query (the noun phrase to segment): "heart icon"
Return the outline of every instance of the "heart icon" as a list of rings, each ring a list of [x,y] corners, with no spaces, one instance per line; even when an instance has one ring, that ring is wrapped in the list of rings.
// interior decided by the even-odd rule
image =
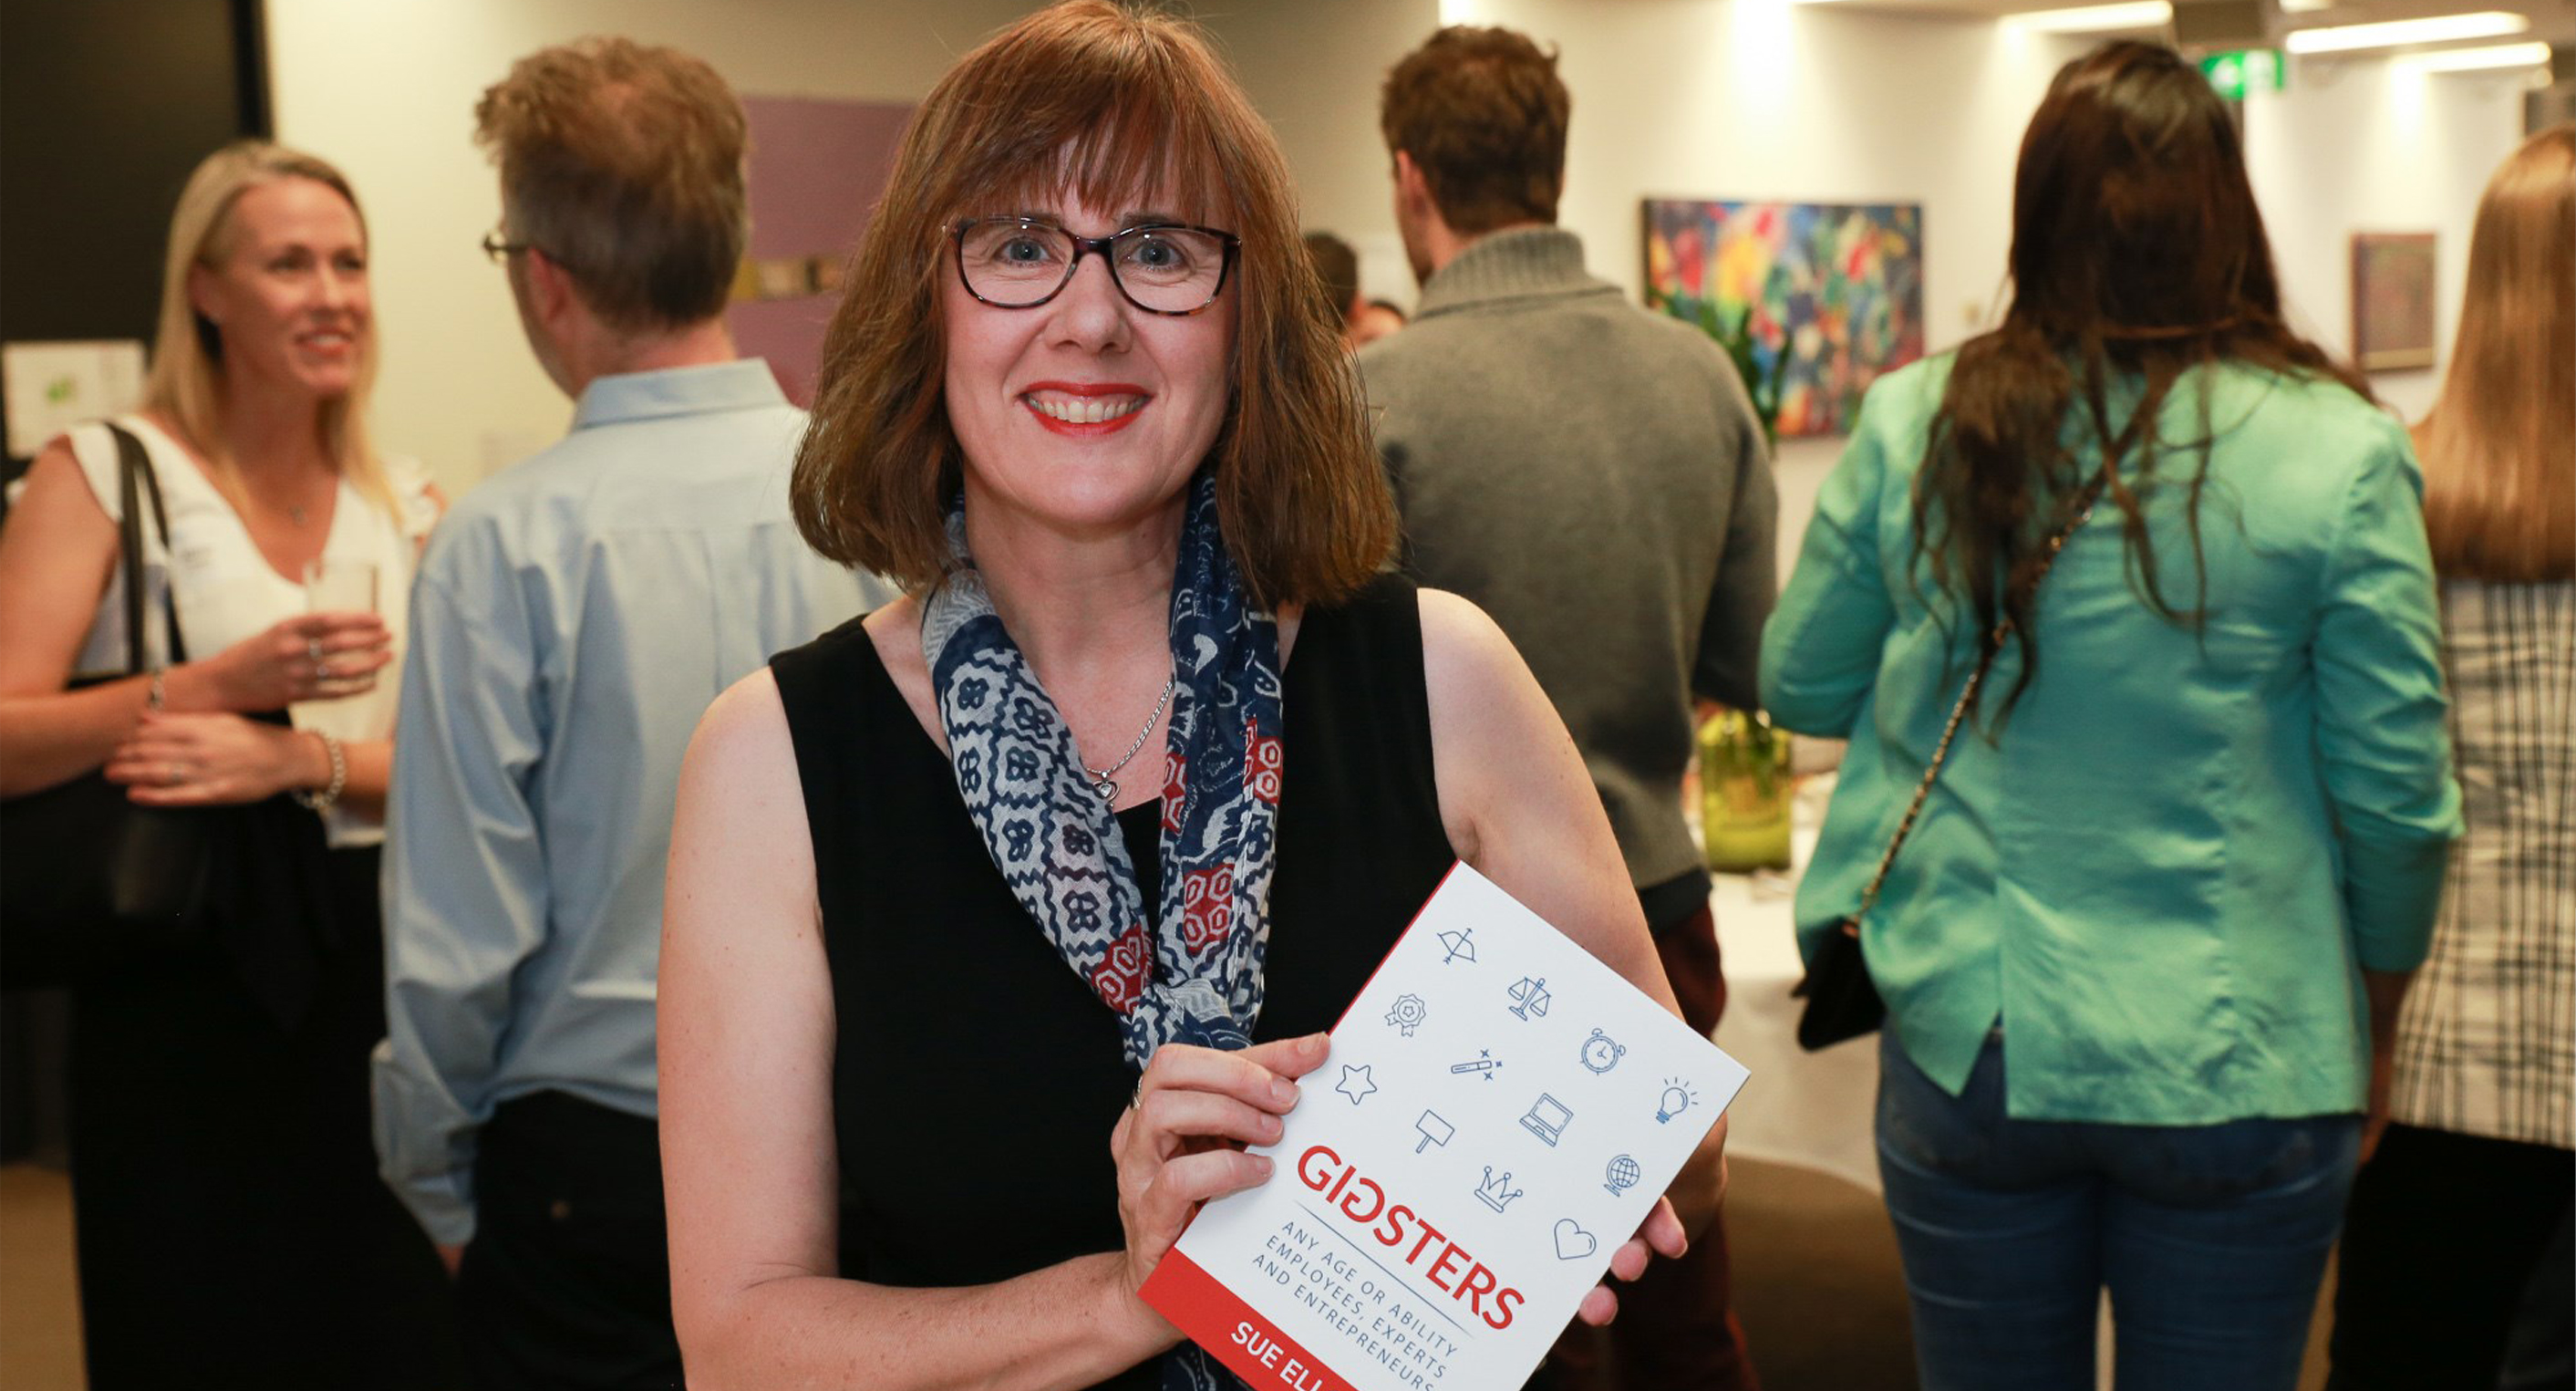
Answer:
[[[1560,1260],[1575,1260],[1591,1256],[1596,1252],[1598,1243],[1595,1236],[1582,1228],[1572,1219],[1559,1219],[1554,1226],[1554,1239],[1556,1252]]]

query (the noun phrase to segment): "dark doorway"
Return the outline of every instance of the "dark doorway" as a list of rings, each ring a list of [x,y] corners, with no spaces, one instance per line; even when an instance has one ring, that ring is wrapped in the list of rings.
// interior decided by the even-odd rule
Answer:
[[[157,314],[165,234],[177,195],[196,162],[226,142],[271,131],[261,0],[8,0],[0,6],[0,341],[150,339]],[[0,1160],[60,1153],[64,1002],[57,991],[0,994]],[[1,486],[22,474],[29,460],[13,456],[0,463]],[[28,872],[0,845],[0,874]],[[0,521],[6,517],[6,486],[0,487]]]

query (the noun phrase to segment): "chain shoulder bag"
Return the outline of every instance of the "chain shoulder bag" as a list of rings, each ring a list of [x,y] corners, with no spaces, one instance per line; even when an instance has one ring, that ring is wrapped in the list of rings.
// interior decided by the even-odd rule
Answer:
[[[1876,902],[1893,861],[1921,813],[1954,739],[2013,626],[2007,617],[1987,633],[1980,656],[1948,718],[1933,755],[1854,912],[1834,925],[1793,995],[1806,1000],[1797,1028],[1797,1041],[1806,1051],[1817,1051],[1879,1030],[1886,1009],[1871,977],[1862,946],[1860,923]],[[2075,516],[2050,537],[2036,584],[2043,581],[2069,539],[2088,519],[2108,476],[2105,471],[2079,497]]]

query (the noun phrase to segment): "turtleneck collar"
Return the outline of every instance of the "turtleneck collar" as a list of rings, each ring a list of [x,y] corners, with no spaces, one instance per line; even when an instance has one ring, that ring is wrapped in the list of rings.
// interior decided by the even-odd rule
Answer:
[[[1424,286],[1416,317],[1424,318],[1472,304],[1498,300],[1608,291],[1615,294],[1617,288],[1586,273],[1580,237],[1557,226],[1512,227],[1478,238],[1432,276]]]

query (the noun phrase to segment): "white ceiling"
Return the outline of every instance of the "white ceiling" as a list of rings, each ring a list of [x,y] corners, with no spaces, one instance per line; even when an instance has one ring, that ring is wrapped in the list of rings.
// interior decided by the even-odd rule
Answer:
[[[2513,36],[2514,41],[2538,39],[2561,45],[2576,45],[2576,0],[2337,0],[2327,8],[2295,13],[2281,13],[2275,0],[2263,0],[2270,12],[2269,30],[2275,41],[2290,30],[2493,10],[2524,14],[2532,23],[2529,33]],[[1837,7],[1987,17],[2072,7],[2091,0],[1833,0]],[[2507,40],[2489,39],[2475,42],[2492,43]]]

